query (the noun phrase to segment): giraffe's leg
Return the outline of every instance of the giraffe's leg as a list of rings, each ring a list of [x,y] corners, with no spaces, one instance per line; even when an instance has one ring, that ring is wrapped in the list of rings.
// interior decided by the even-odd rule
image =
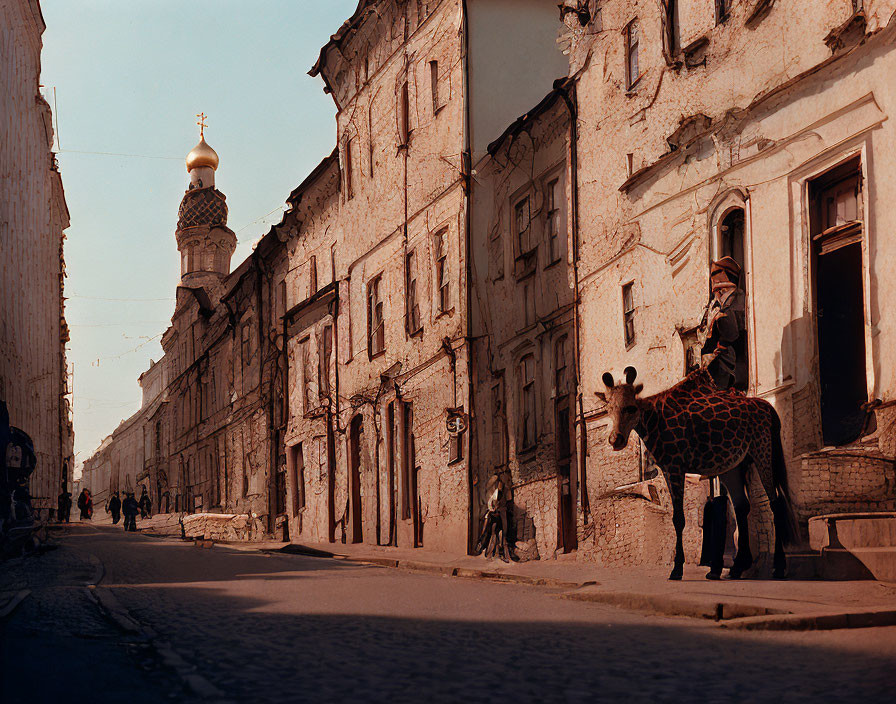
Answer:
[[[685,517],[683,507],[684,477],[684,471],[673,470],[663,471],[670,492],[673,510],[673,523],[676,533],[676,542],[674,566],[669,578],[671,580],[681,580],[683,575],[684,553],[682,536],[685,523]]]
[[[761,458],[754,462],[763,487],[769,499],[773,517],[775,533],[775,543],[773,563],[773,578],[783,580],[786,576],[786,558],[783,546],[783,538],[789,531],[786,499],[778,495],[774,480],[773,453],[770,442],[766,448],[764,444],[756,454]]]
[[[724,555],[727,538],[728,512],[728,496],[724,486],[720,484],[717,496],[712,499],[710,509],[711,533],[708,554],[709,558],[708,565],[710,569],[706,576],[707,579],[714,580],[720,579],[723,568]]]
[[[753,560],[749,542],[748,515],[750,511],[750,504],[746,492],[746,476],[747,460],[744,460],[741,464],[725,473],[720,478],[728,492],[734,509],[737,527],[737,551],[732,568],[729,571],[729,578],[738,579],[746,569],[752,565]]]

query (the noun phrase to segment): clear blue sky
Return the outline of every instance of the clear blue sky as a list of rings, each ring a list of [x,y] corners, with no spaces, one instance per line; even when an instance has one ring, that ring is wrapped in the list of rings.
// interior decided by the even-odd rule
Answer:
[[[55,86],[61,169],[71,220],[65,252],[67,267],[67,318],[72,332],[68,360],[74,363],[75,450],[79,462],[89,457],[108,433],[140,407],[138,377],[161,352],[159,337],[169,324],[180,270],[174,234],[178,206],[188,181],[183,159],[199,139],[195,115],[203,110],[209,117],[205,136],[221,157],[215,183],[228,196],[229,224],[239,238],[233,269],[248,255],[254,242],[279,220],[286,196],[335,145],[335,109],[320,80],[306,76],[321,47],[356,7],[356,0],[41,0],[45,23],[42,80],[52,105]]]

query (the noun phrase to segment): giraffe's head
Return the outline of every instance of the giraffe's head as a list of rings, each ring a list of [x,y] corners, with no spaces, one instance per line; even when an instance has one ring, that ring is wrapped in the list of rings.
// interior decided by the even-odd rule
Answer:
[[[624,371],[626,381],[616,384],[611,373],[607,372],[603,374],[602,379],[607,389],[607,393],[596,392],[596,396],[605,403],[610,423],[609,427],[608,442],[614,450],[619,451],[626,447],[630,433],[637,425],[641,416],[641,411],[637,397],[643,389],[643,384],[635,384],[637,373],[636,368],[629,366]]]

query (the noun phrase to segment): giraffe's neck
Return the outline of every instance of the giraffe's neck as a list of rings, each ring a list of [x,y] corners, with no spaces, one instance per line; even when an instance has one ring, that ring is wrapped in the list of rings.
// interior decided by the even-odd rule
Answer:
[[[639,435],[654,458],[658,459],[658,451],[660,447],[661,415],[654,398],[647,398],[638,400],[640,412],[640,419],[634,430]]]

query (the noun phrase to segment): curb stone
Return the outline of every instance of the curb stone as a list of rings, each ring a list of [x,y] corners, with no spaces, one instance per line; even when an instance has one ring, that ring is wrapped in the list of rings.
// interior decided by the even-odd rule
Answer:
[[[226,704],[229,700],[225,699],[225,694],[204,677],[196,672],[196,668],[183,659],[167,642],[160,641],[158,635],[152,628],[137,621],[121,603],[109,587],[97,587],[95,583],[87,585],[86,590],[91,599],[95,601],[103,613],[119,627],[123,632],[131,634],[152,647],[164,664],[174,670],[177,675],[194,694],[203,699],[212,699],[222,704]],[[99,565],[100,579],[105,571],[101,561],[91,555],[91,564]]]
[[[756,617],[760,618],[767,617],[772,614],[790,615],[789,611],[735,602],[724,602],[623,592],[601,591],[575,591],[566,593],[560,596],[569,600],[599,603],[626,609],[672,616],[678,616],[719,621],[740,618]]]
[[[836,613],[792,614],[739,618],[720,624],[722,628],[737,630],[789,630],[793,631],[845,629],[896,626],[896,610],[871,610],[867,611]]]

